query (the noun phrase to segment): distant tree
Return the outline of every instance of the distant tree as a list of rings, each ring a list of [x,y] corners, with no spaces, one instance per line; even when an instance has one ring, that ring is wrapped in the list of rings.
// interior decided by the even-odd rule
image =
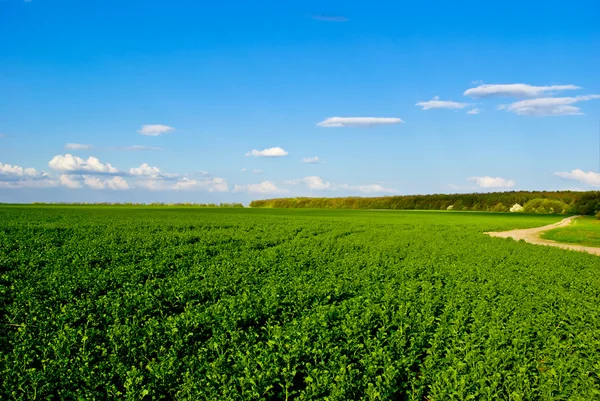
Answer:
[[[497,204],[496,204],[493,209],[494,212],[508,212],[509,210],[509,208],[502,203],[501,202]]]

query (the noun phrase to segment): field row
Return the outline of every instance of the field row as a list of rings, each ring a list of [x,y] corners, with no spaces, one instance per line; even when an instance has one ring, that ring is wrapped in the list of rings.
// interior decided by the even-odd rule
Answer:
[[[58,399],[297,400],[323,399],[490,400],[504,399],[589,400],[600,398],[600,261],[599,257],[483,236],[482,232],[539,226],[558,221],[561,217],[473,213],[222,209],[178,209],[42,207],[0,207],[0,399]]]

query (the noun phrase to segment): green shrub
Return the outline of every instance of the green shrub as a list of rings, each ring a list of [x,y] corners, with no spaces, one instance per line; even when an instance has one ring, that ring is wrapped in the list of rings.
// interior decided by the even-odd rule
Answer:
[[[494,212],[506,212],[510,209],[502,203],[501,202],[497,204],[493,209]]]
[[[565,213],[569,209],[569,205],[561,201],[557,200],[548,199],[542,198],[537,198],[527,202],[523,207],[523,211],[527,213],[550,214],[561,214]]]

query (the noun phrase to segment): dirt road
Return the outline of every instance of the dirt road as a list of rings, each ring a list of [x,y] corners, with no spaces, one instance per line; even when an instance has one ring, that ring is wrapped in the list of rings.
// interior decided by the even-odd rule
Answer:
[[[572,220],[580,216],[571,216],[557,223],[541,227],[525,229],[520,229],[501,232],[490,232],[484,233],[493,237],[510,238],[517,240],[523,240],[529,243],[538,245],[553,246],[561,248],[591,253],[600,256],[600,248],[587,246],[561,243],[554,241],[540,238],[540,235],[544,232],[552,229],[569,225],[572,221]]]

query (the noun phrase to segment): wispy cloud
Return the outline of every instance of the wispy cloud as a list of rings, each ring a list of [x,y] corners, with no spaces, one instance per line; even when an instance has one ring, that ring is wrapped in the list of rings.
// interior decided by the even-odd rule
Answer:
[[[309,176],[300,179],[290,180],[285,181],[285,184],[292,185],[305,184],[310,190],[328,190],[332,189],[332,184],[324,181],[321,177],[315,176]]]
[[[157,151],[164,150],[163,148],[151,146],[139,145],[135,145],[119,147],[98,148],[93,145],[89,144],[68,143],[64,145],[66,150],[84,150],[95,149],[99,150],[120,151]]]
[[[71,189],[82,188],[82,184],[79,180],[75,179],[75,176],[66,174],[62,174],[59,178],[59,180],[60,184]]]
[[[474,108],[472,109],[466,112],[468,113],[466,114],[475,115],[480,113],[480,109],[478,108]]]
[[[140,145],[131,145],[133,146],[128,146],[112,148],[109,148],[109,150],[115,150],[134,151],[159,151],[164,150],[163,148],[159,147]]]
[[[463,95],[475,98],[498,97],[514,97],[518,98],[529,97],[538,97],[546,94],[550,92],[555,92],[567,90],[573,90],[582,89],[578,86],[574,85],[559,85],[537,86],[530,85],[528,84],[519,83],[515,84],[483,84],[465,91]]]
[[[471,105],[468,103],[463,103],[452,101],[446,101],[440,100],[439,96],[435,96],[432,100],[424,102],[419,102],[415,105],[422,107],[422,110],[439,109],[462,109]]]
[[[91,156],[87,159],[85,159],[69,154],[64,155],[57,155],[48,163],[49,167],[55,170],[74,173],[79,172],[109,174],[120,174],[119,170],[108,163],[102,163],[98,158]]]
[[[321,122],[317,123],[318,126],[323,127],[331,128],[344,127],[369,127],[385,125],[389,125],[398,124],[403,122],[400,118],[380,117],[330,117]]]
[[[365,193],[397,193],[398,191],[392,188],[383,187],[382,185],[378,184],[361,185],[339,184],[333,184],[324,180],[318,176],[310,176],[299,179],[287,180],[283,183],[287,185],[305,185],[308,189],[318,191],[331,191],[342,190]]]
[[[312,13],[311,18],[315,20],[329,22],[346,22],[350,20],[346,17],[340,15],[328,14],[313,14]]]
[[[396,189],[384,187],[378,184],[362,185],[354,185],[342,184],[337,188],[348,190],[357,191],[368,194],[375,193],[395,193],[399,192]]]
[[[88,144],[69,143],[65,144],[65,149],[72,150],[78,150],[93,149],[94,147],[93,145],[89,144]]]
[[[278,188],[273,182],[269,181],[265,181],[258,184],[238,185],[234,186],[233,192],[239,192],[258,193],[262,194],[273,193],[288,193],[290,190]]]
[[[468,181],[474,182],[478,187],[483,188],[511,188],[515,186],[515,181],[499,177],[480,176],[482,177],[469,177]]]
[[[167,125],[156,124],[154,125],[150,124],[152,125],[142,125],[141,129],[137,132],[143,135],[152,136],[157,136],[175,131],[175,128]]]
[[[182,179],[174,184],[172,188],[178,191],[184,190],[189,191],[198,190],[210,192],[228,192],[229,188],[228,184],[226,180],[220,177],[210,177],[202,179],[190,179],[184,176]]]
[[[287,156],[289,153],[283,149],[279,147],[275,147],[266,149],[260,151],[255,149],[251,151],[246,153],[245,156],[264,157],[278,157]]]
[[[102,179],[98,177],[94,176],[87,175],[83,175],[83,181],[85,185],[92,189],[97,190],[103,190],[107,189],[112,190],[126,190],[130,188],[127,182],[124,178],[119,176],[113,177],[109,179]]]
[[[576,169],[569,172],[559,172],[553,173],[557,176],[569,180],[573,180],[592,186],[600,186],[600,174],[594,172],[588,171],[590,172],[585,172],[580,169]]]
[[[582,95],[584,96],[566,97],[549,97],[524,100],[505,105],[501,105],[496,108],[512,112],[519,115],[540,116],[553,116],[576,115],[582,115],[581,108],[571,105],[575,103],[597,99],[600,99],[600,95]]]
[[[253,172],[251,173],[258,174],[262,174],[264,173],[263,170],[255,169],[251,171]]]
[[[315,156],[315,157],[302,158],[301,161],[304,163],[310,163],[315,164],[320,162],[320,161],[319,157]]]

